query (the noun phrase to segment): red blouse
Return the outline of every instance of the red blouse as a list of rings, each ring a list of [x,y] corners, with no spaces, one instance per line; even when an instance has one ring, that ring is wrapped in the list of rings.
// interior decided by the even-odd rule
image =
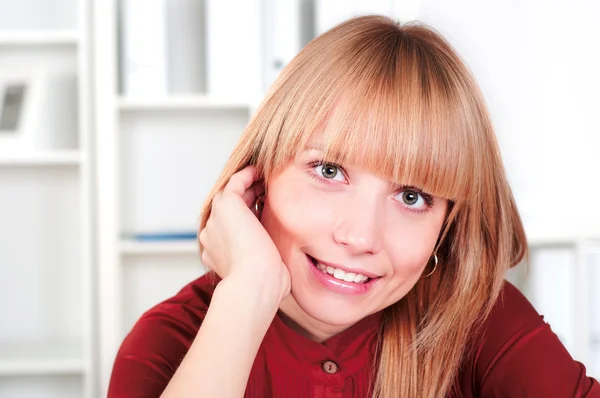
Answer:
[[[574,361],[556,336],[527,300],[514,286],[506,281],[501,296],[482,330],[486,333],[476,341],[481,341],[475,353],[464,362],[456,386],[462,397],[577,397],[600,398],[600,384],[594,379],[586,376],[585,368],[581,363]],[[270,326],[257,354],[248,382],[245,397],[325,398],[368,397],[374,370],[372,360],[376,333],[381,317],[380,313],[370,316],[343,332],[320,344],[302,336],[291,329],[277,315]],[[213,282],[206,275],[186,286],[175,296],[147,311],[138,321],[125,339],[117,355],[109,387],[108,398],[135,397],[159,397],[187,352],[205,316],[214,288]]]

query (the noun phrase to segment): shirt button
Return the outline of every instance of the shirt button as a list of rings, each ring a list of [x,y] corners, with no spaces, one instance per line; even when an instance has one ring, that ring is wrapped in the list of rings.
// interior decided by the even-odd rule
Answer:
[[[329,360],[322,363],[322,368],[326,373],[331,374],[335,374],[338,370],[338,365],[333,361]]]

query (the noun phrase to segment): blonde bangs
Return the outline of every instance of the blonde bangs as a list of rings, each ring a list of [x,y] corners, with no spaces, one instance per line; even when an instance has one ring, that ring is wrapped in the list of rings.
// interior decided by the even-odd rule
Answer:
[[[269,125],[267,135],[276,139],[267,139],[265,143],[273,143],[261,147],[258,164],[264,166],[263,171],[268,177],[274,169],[284,167],[301,151],[317,142],[324,147],[324,160],[345,166],[354,165],[370,171],[399,185],[415,186],[431,194],[459,202],[467,199],[469,187],[476,186],[476,153],[470,149],[476,145],[468,138],[475,136],[465,119],[464,107],[456,102],[458,88],[451,85],[451,81],[437,59],[421,44],[395,30],[393,37],[380,36],[378,41],[369,46],[361,45],[360,54],[355,51],[342,52],[337,59],[322,63],[320,73],[310,75],[296,85],[298,90],[287,98],[290,102],[285,116]],[[280,97],[277,101],[286,106]]]

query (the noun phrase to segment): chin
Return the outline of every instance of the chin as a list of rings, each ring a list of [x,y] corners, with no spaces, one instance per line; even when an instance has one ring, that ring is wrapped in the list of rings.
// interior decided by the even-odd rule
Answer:
[[[307,315],[316,320],[331,326],[348,327],[358,322],[364,318],[378,310],[360,305],[354,300],[349,300],[349,297],[335,293],[325,292],[314,292],[310,287],[302,286],[295,289],[292,282],[292,295],[299,308]]]

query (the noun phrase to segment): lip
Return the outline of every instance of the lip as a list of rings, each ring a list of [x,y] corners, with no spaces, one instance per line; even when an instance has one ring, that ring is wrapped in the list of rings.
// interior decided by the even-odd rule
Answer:
[[[353,269],[349,268],[339,265],[333,263],[329,263],[321,260],[317,258],[310,256],[313,258],[318,262],[326,266],[330,266],[334,268],[340,269],[348,273],[349,272],[365,275],[371,279],[375,279],[379,277],[379,275],[376,275],[367,271],[359,269]]]
[[[333,292],[349,295],[361,295],[365,294],[371,290],[373,286],[380,278],[376,277],[365,283],[360,283],[346,282],[335,278],[331,275],[327,273],[324,273],[315,266],[309,255],[305,255],[308,267],[312,270],[312,273],[317,281],[321,283],[324,287]],[[326,263],[322,263],[323,265],[327,265]]]

